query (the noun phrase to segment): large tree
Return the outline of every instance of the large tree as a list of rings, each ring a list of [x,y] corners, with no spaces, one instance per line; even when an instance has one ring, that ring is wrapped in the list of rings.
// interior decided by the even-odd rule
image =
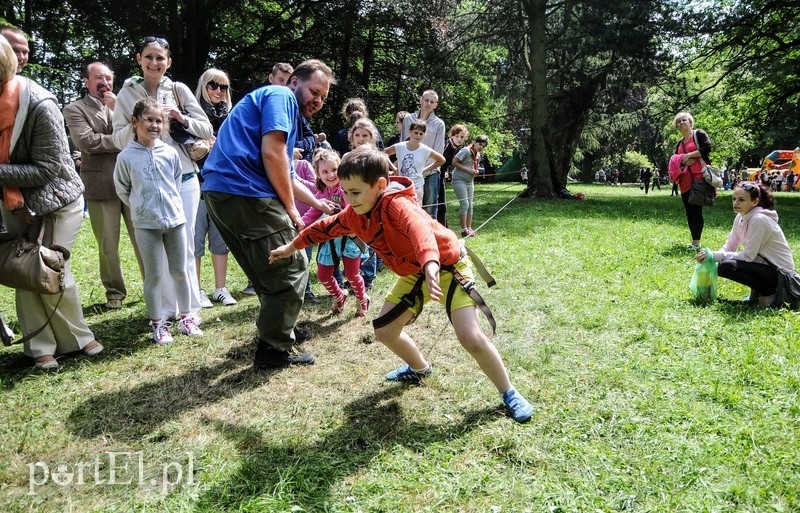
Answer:
[[[504,79],[506,94],[510,101],[510,118],[527,123],[530,130],[528,158],[530,168],[528,193],[540,197],[552,197],[564,188],[583,134],[594,112],[604,112],[610,108],[617,112],[641,108],[641,104],[631,101],[631,91],[658,78],[661,70],[657,44],[659,23],[668,16],[667,5],[656,0],[624,0],[602,4],[572,0],[503,0],[483,5],[471,20],[481,36],[508,48]]]

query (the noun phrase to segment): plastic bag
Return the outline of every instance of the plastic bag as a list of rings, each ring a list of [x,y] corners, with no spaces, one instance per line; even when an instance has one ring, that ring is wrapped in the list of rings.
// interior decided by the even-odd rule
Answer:
[[[718,264],[714,261],[712,253],[708,248],[705,248],[706,258],[704,262],[696,264],[690,283],[689,287],[693,294],[695,300],[712,302],[717,296],[718,277],[717,268]]]

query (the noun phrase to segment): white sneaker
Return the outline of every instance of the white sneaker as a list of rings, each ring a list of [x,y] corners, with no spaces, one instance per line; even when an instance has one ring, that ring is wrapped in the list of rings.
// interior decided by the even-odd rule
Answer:
[[[150,325],[153,330],[153,338],[156,344],[168,344],[173,342],[173,338],[170,332],[169,327],[173,324],[168,322],[163,321],[150,321]]]
[[[237,304],[237,302],[232,296],[226,287],[223,287],[215,289],[211,296],[213,300],[221,303],[226,306],[231,306]]]
[[[209,299],[208,295],[206,293],[202,288],[199,292],[199,303],[202,308],[211,308],[214,306],[213,305]]]
[[[179,322],[179,328],[180,332],[186,335],[191,336],[203,336],[203,331],[196,325],[195,319],[193,315],[188,315],[181,318]]]

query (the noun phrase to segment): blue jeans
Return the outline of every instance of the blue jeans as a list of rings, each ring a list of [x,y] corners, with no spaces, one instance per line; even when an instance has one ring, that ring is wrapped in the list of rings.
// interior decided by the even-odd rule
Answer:
[[[437,215],[439,193],[440,171],[437,170],[425,177],[423,200],[422,204],[425,211],[434,219],[436,219]]]

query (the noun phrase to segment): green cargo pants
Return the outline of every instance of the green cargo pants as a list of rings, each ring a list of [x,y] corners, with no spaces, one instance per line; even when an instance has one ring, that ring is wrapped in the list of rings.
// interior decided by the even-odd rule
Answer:
[[[291,242],[298,233],[278,198],[253,198],[208,191],[203,193],[209,214],[232,254],[252,284],[260,300],[260,310],[256,323],[260,340],[281,351],[289,350],[295,341],[293,330],[303,302],[307,278],[307,258],[304,251],[297,251],[291,258],[269,262],[270,251]]]

